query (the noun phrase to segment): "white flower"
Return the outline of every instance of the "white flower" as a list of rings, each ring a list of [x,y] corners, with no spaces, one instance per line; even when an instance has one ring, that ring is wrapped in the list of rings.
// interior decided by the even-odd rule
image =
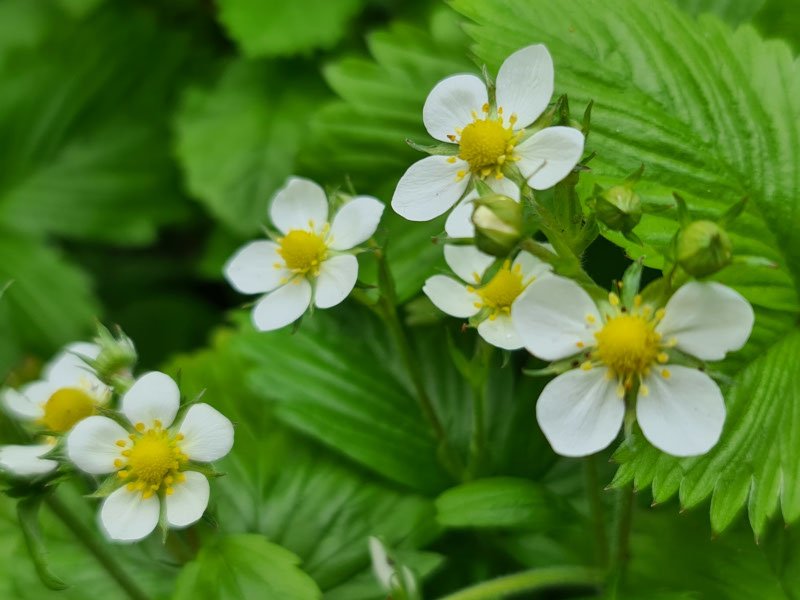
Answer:
[[[447,246],[458,251],[444,254],[448,264],[461,281],[445,275],[434,275],[426,280],[423,291],[438,308],[451,316],[470,319],[477,323],[478,334],[490,344],[503,349],[513,350],[523,347],[523,342],[514,329],[511,318],[518,298],[533,281],[549,272],[550,266],[525,251],[520,252],[513,262],[506,260],[488,280],[484,282],[484,277],[494,258],[482,253],[472,246]]]
[[[530,288],[517,302],[513,316],[515,328],[529,351],[542,359],[556,361],[580,354],[581,367],[558,376],[545,387],[537,403],[537,419],[546,437],[556,452],[566,456],[584,456],[605,448],[615,439],[623,423],[626,391],[637,390],[636,415],[643,434],[656,447],[674,456],[692,456],[707,452],[719,440],[725,417],[725,406],[720,389],[708,375],[697,369],[670,363],[670,348],[703,360],[721,360],[727,352],[740,349],[749,337],[754,321],[753,309],[740,294],[721,284],[709,282],[691,282],[681,287],[662,309],[655,310],[637,297],[632,307],[623,308],[615,294],[609,296],[609,305],[600,310],[585,291],[572,280],[553,276]]]
[[[56,469],[58,465],[57,461],[40,457],[54,449],[54,443],[48,442],[39,444],[25,445],[8,445],[0,447],[0,468],[20,477],[31,477],[46,474]]]
[[[321,310],[332,307],[343,301],[353,289],[358,276],[358,263],[354,254],[345,252],[369,239],[375,232],[385,206],[373,197],[359,196],[346,203],[329,224],[327,198],[323,189],[312,181],[292,177],[274,198],[270,210],[271,220],[283,236],[274,241],[256,241],[243,246],[224,266],[225,277],[237,291],[247,294],[266,294],[257,303],[252,314],[255,327],[263,331],[278,329],[299,319],[313,302]]]
[[[584,137],[577,129],[561,126],[547,127],[527,137],[524,130],[544,112],[552,96],[554,84],[553,62],[544,45],[534,45],[519,50],[508,57],[500,67],[496,81],[496,106],[490,105],[487,87],[480,78],[471,74],[454,75],[439,82],[430,93],[423,108],[423,120],[428,133],[437,140],[458,146],[452,156],[432,155],[417,162],[408,169],[399,182],[392,200],[392,208],[404,218],[414,221],[428,221],[444,213],[463,196],[473,178],[485,179],[490,186],[504,177],[504,168],[514,162],[533,189],[547,189],[563,179],[576,165],[583,151]]]
[[[177,384],[168,376],[159,372],[151,372],[141,376],[121,399],[121,412],[131,424],[129,430],[105,416],[92,416],[80,422],[67,436],[67,455],[78,468],[92,475],[113,473],[120,486],[105,499],[100,512],[100,521],[111,539],[129,541],[144,538],[157,526],[163,507],[165,522],[172,527],[185,527],[200,519],[208,503],[209,483],[205,475],[193,469],[193,464],[210,462],[226,456],[233,444],[233,427],[229,420],[208,404],[195,404],[189,407],[178,427],[171,427],[179,410],[180,394]]]
[[[35,422],[43,428],[56,433],[65,433],[80,420],[94,413],[99,405],[104,405],[110,397],[111,390],[100,381],[81,357],[92,359],[96,358],[100,349],[96,344],[77,342],[67,346],[49,363],[44,367],[42,379],[25,385],[18,390],[8,389],[3,392],[3,403],[18,419]]]

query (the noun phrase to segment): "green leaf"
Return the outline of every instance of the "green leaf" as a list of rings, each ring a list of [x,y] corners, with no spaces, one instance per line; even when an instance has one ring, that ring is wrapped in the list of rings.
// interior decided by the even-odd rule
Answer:
[[[275,415],[286,423],[334,448],[391,480],[422,491],[439,491],[449,481],[438,465],[436,443],[416,404],[410,382],[400,370],[393,344],[386,336],[386,330],[367,312],[338,308],[331,311],[319,312],[304,320],[299,330],[294,333],[287,329],[267,334],[251,333],[235,339],[236,348],[242,355],[258,365],[250,374],[250,388],[261,397],[275,401]],[[357,330],[362,344],[353,344],[350,335]]]
[[[711,537],[701,514],[687,514],[677,518],[667,509],[636,514],[636,530],[631,541],[631,554],[626,591],[620,598],[649,598],[654,589],[688,593],[694,598],[705,598],[717,600],[739,600],[745,598],[757,598],[761,600],[790,600],[796,598],[796,584],[800,562],[800,542],[795,532],[774,528],[775,543],[770,545],[755,545],[746,529],[738,526],[717,539]]]
[[[714,13],[732,26],[736,26],[751,20],[765,4],[767,0],[673,0],[675,4],[688,13],[695,16],[707,13]]]
[[[521,479],[507,478],[493,478],[474,481],[449,489],[436,499],[437,519],[442,526],[453,528],[503,528],[545,530],[557,525],[569,512],[566,505],[539,483]]]
[[[183,395],[191,399],[204,389],[203,402],[209,402],[234,421],[236,428],[235,448],[217,467],[227,475],[215,480],[213,493],[222,531],[260,533],[300,556],[305,569],[323,590],[347,585],[369,566],[368,537],[375,534],[405,552],[427,543],[438,535],[439,529],[434,521],[432,503],[427,499],[386,486],[319,448],[289,433],[276,422],[268,405],[246,387],[246,374],[254,366],[236,353],[238,335],[221,331],[212,349],[179,357],[166,370],[178,374]]]
[[[297,0],[290,2],[278,0],[221,0],[219,18],[228,33],[247,57],[282,56],[304,53],[317,48],[328,49],[335,45],[344,35],[352,19],[362,8],[365,0]]]
[[[55,234],[71,238],[122,244],[140,244],[152,241],[160,225],[177,221],[186,214],[186,204],[178,192],[168,146],[165,142],[170,90],[188,57],[184,36],[163,32],[150,17],[134,9],[117,7],[78,22],[63,16],[38,45],[27,47],[21,45],[0,59],[0,77],[3,81],[3,94],[0,100],[0,136],[5,141],[0,152],[0,221],[6,226],[33,234]]]
[[[617,482],[633,479],[643,485],[653,483],[656,499],[662,500],[679,490],[683,504],[694,505],[711,495],[712,524],[722,529],[749,497],[750,518],[758,534],[775,508],[781,491],[799,487],[800,444],[774,441],[791,440],[798,423],[793,415],[800,409],[793,382],[782,366],[797,359],[798,277],[800,273],[800,246],[796,234],[800,221],[795,191],[800,185],[800,122],[790,116],[800,112],[800,81],[795,60],[785,43],[762,41],[750,26],[733,32],[715,17],[689,18],[670,3],[626,0],[610,6],[595,0],[578,0],[563,6],[542,1],[504,0],[489,6],[475,0],[455,0],[455,7],[478,23],[470,26],[478,56],[494,69],[515,49],[536,42],[546,43],[555,60],[557,93],[568,92],[572,105],[582,106],[592,99],[596,102],[587,150],[598,152],[584,184],[618,182],[644,162],[645,170],[636,192],[651,206],[673,206],[670,196],[674,190],[684,197],[694,218],[715,218],[743,196],[751,198],[746,211],[729,229],[736,253],[763,256],[779,265],[777,270],[734,264],[716,278],[740,291],[755,307],[757,318],[752,338],[744,349],[713,369],[732,375],[734,384],[726,393],[728,416],[721,441],[705,458],[677,460],[662,455],[643,443],[619,455],[626,464]],[[635,232],[644,242],[648,265],[659,266],[677,226],[675,209],[646,215]],[[781,499],[783,518],[790,522],[800,516],[800,500],[783,491]],[[643,251],[618,235],[608,236],[636,257]],[[781,412],[774,408],[774,398],[781,398]]]
[[[262,334],[246,333],[235,340],[237,350],[257,365],[250,375],[250,388],[262,398],[275,403],[275,415],[290,426],[318,440],[386,478],[422,492],[435,493],[447,486],[450,480],[440,465],[438,445],[416,402],[416,396],[394,341],[388,338],[385,326],[364,309],[342,306],[330,311],[320,311],[305,319],[296,333],[286,330]],[[525,378],[516,380],[510,367],[492,372],[486,392],[486,471],[529,476],[545,471],[555,458],[534,423],[533,406],[542,382]],[[441,328],[413,329],[413,353],[419,365],[428,395],[447,433],[449,445],[466,465],[471,441],[473,391],[450,361],[445,333]],[[460,330],[461,323],[449,321],[454,331]],[[353,343],[353,332],[358,331],[359,343]],[[474,333],[466,339],[474,343]]]
[[[185,93],[175,123],[177,135],[177,154],[183,168],[189,190],[217,218],[226,226],[241,235],[252,234],[260,229],[260,224],[266,221],[268,202],[273,194],[295,170],[295,155],[307,132],[309,115],[325,94],[315,80],[298,76],[296,69],[263,62],[248,62],[240,60],[228,64],[214,87],[210,89],[192,87]]]
[[[324,106],[312,119],[312,136],[303,153],[303,165],[322,178],[339,179],[347,175],[359,191],[389,198],[396,182],[413,161],[422,159],[424,155],[412,149],[405,142],[406,138],[425,143],[430,140],[422,121],[422,107],[429,91],[443,77],[466,70],[470,65],[464,57],[466,40],[458,27],[451,11],[441,10],[435,13],[428,31],[403,23],[395,23],[388,30],[371,33],[366,40],[372,59],[349,56],[326,66],[322,73],[328,84],[340,98]]]
[[[0,281],[10,283],[0,303],[0,373],[5,373],[11,365],[19,359],[21,353],[34,351],[46,356],[54,352],[66,343],[80,339],[90,332],[98,307],[85,274],[75,267],[63,261],[60,255],[37,240],[9,232],[1,232],[0,237]]]
[[[203,599],[216,600],[239,600],[243,598],[290,598],[298,600],[309,600],[321,598],[321,593],[312,579],[298,568],[300,561],[296,556],[287,550],[266,540],[263,536],[254,534],[240,534],[220,537],[204,545],[196,559],[185,566],[177,581],[173,600]]]

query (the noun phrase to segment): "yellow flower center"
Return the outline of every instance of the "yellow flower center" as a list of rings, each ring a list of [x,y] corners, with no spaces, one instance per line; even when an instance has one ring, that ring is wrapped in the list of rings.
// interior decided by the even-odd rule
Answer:
[[[655,330],[656,320],[652,320],[641,314],[620,314],[608,320],[600,331],[595,334],[597,342],[597,353],[600,360],[608,366],[615,375],[629,381],[635,376],[641,376],[647,374],[652,364],[660,359],[661,337]]]
[[[75,424],[94,413],[96,402],[85,390],[78,388],[61,388],[52,395],[44,405],[44,414],[40,421],[48,430],[61,433],[69,431]]]
[[[495,319],[499,313],[510,314],[511,306],[516,299],[524,290],[530,282],[523,282],[522,270],[520,265],[512,266],[511,261],[506,261],[486,285],[478,289],[468,288],[480,296],[481,301],[475,305],[479,308],[485,307],[491,309],[489,319]]]
[[[459,131],[459,157],[468,163],[471,172],[475,175],[482,178],[486,177],[493,172],[498,179],[503,177],[502,168],[505,163],[516,159],[513,154],[513,149],[521,133],[513,133],[513,126],[516,121],[516,116],[512,115],[505,127],[501,107],[498,111],[498,117],[489,118],[489,104],[483,106],[484,118],[479,118],[478,114],[473,112],[473,122]],[[461,178],[466,174],[461,172],[457,175]]]
[[[118,476],[128,482],[128,491],[140,491],[145,499],[162,490],[168,495],[173,493],[172,485],[185,479],[184,475],[178,471],[189,458],[180,449],[179,443],[183,438],[183,434],[171,435],[169,431],[162,428],[157,421],[155,427],[146,431],[144,424],[140,423],[136,426],[137,432],[129,436],[133,444],[121,453],[124,458],[115,460],[114,465],[120,469]],[[121,447],[129,446],[127,440],[118,440],[117,445]]]
[[[302,275],[309,273],[315,276],[319,274],[320,264],[327,258],[327,246],[323,237],[311,231],[299,230],[292,230],[285,236],[278,239],[278,253],[283,259],[287,268],[294,273]]]

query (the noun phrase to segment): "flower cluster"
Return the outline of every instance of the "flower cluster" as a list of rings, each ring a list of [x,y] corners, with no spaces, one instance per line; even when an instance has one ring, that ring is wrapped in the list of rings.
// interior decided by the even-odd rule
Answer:
[[[570,126],[552,125],[555,111],[546,111],[553,92],[553,63],[545,46],[535,45],[516,51],[501,65],[494,85],[469,74],[447,77],[433,88],[423,108],[423,121],[430,135],[445,144],[409,168],[398,184],[391,205],[398,214],[412,221],[432,220],[452,208],[446,220],[445,261],[457,278],[440,273],[427,279],[422,292],[445,314],[467,320],[487,343],[505,350],[524,348],[540,359],[555,362],[547,371],[559,373],[543,390],[535,410],[539,424],[555,451],[566,456],[583,456],[606,448],[617,436],[627,415],[635,417],[644,436],[657,448],[680,457],[706,453],[720,439],[726,407],[719,387],[701,367],[700,361],[718,360],[743,346],[753,328],[754,312],[742,295],[716,282],[685,281],[688,277],[709,275],[731,262],[729,245],[724,259],[701,272],[686,265],[686,233],[677,234],[675,268],[663,278],[659,294],[624,294],[625,302],[613,292],[598,304],[576,280],[557,274],[582,275],[578,242],[563,238],[563,230],[575,225],[541,217],[549,209],[538,201],[536,192],[555,186],[574,172],[584,150],[584,133]],[[598,185],[587,203],[595,220],[637,242],[633,229],[641,218],[641,201],[633,190],[641,169],[622,184],[605,192]],[[709,251],[695,243],[690,251],[703,259]],[[532,236],[541,231],[553,245],[537,242]],[[683,269],[684,285],[675,285],[676,269]],[[570,184],[573,191],[558,197],[575,198],[576,176]],[[581,214],[581,205],[573,205],[573,213]]]
[[[97,343],[80,342],[69,345],[43,369],[42,379],[3,392],[3,403],[9,412],[27,424],[37,442],[27,445],[0,446],[0,468],[8,477],[33,479],[46,486],[55,484],[59,475],[69,474],[74,467],[91,476],[113,474],[94,495],[104,497],[99,520],[110,539],[125,541],[143,539],[160,523],[165,527],[185,527],[199,520],[208,505],[209,484],[206,474],[214,474],[208,463],[226,456],[233,444],[233,426],[229,420],[208,404],[193,403],[181,411],[179,386],[168,375],[158,372],[146,373],[137,379],[123,378],[135,360],[135,352],[129,338],[112,339],[102,331]]]

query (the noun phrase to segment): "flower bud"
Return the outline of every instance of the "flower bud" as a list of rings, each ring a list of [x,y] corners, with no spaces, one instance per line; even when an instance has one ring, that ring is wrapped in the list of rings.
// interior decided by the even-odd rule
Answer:
[[[100,352],[94,360],[92,365],[99,379],[112,386],[131,378],[131,374],[138,357],[132,340],[119,329],[115,335],[101,325],[98,329],[98,334],[95,341],[100,346]]]
[[[720,270],[732,262],[732,246],[728,235],[723,228],[713,222],[705,220],[693,221],[679,232],[677,242],[677,263],[689,274],[696,277],[702,277],[710,275]]]
[[[642,215],[641,200],[630,185],[619,185],[606,190],[594,197],[594,209],[598,220],[612,230],[623,232],[629,232],[640,222]]]
[[[495,194],[479,198],[474,202],[475,206],[472,216],[472,221],[475,227],[475,245],[484,252],[499,257],[505,257],[513,250],[523,237],[523,218],[522,207],[520,203],[506,196]]]

